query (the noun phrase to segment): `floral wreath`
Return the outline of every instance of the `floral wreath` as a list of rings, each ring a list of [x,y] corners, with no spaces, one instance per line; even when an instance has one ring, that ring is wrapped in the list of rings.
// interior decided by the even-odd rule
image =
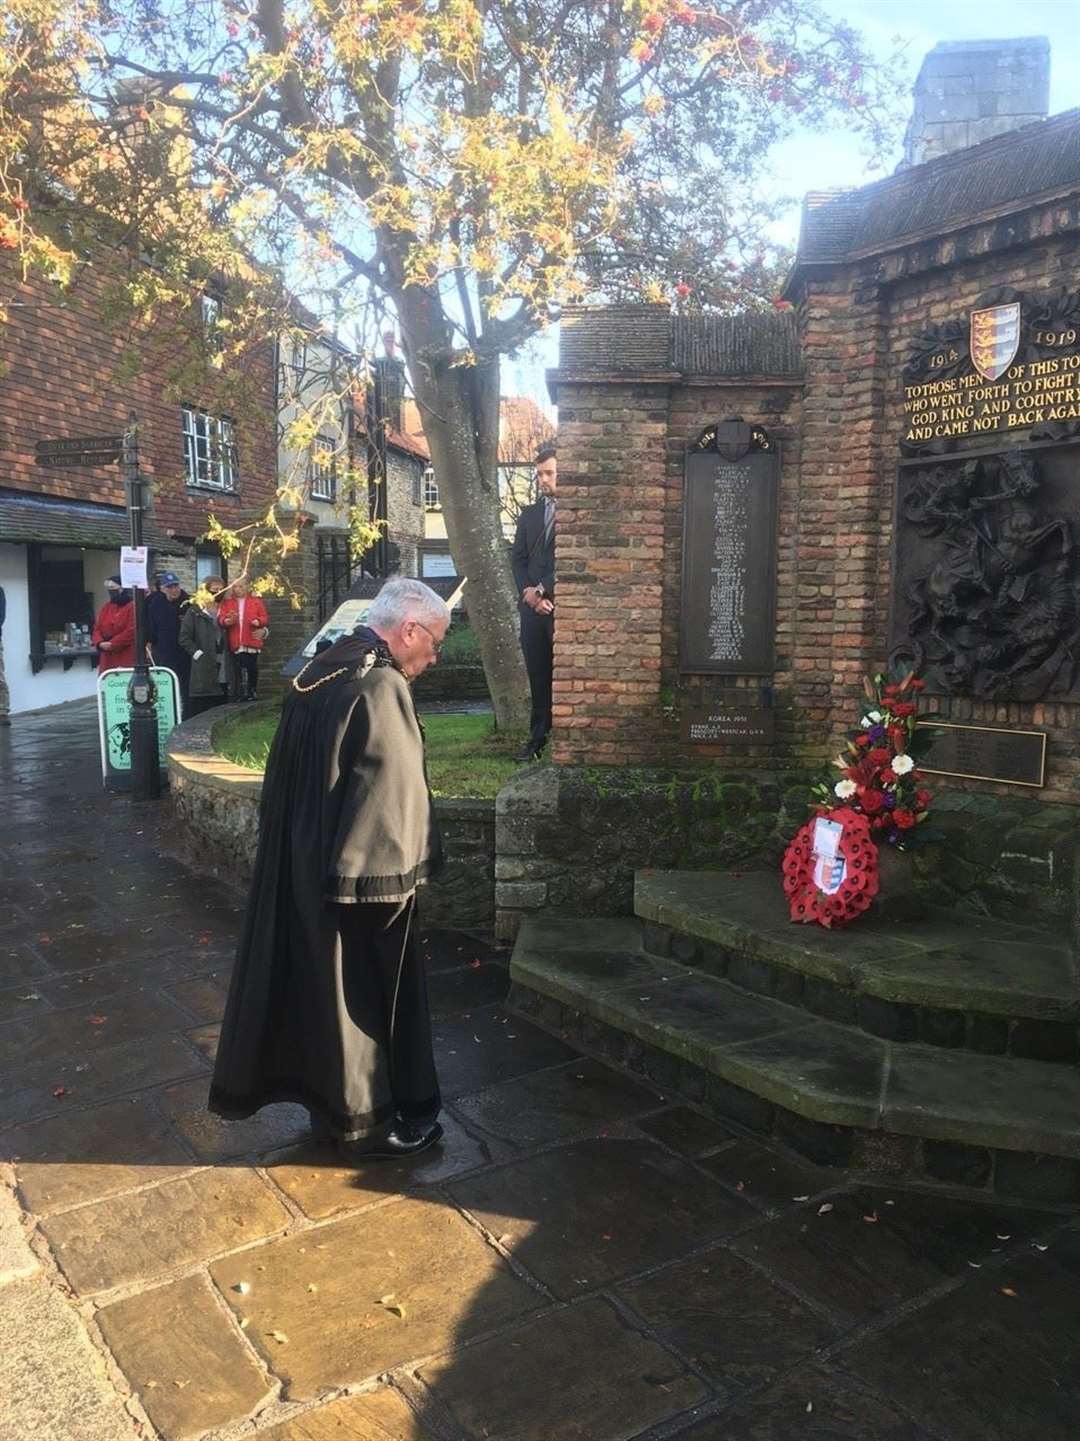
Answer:
[[[791,920],[805,923],[817,923],[829,928],[843,925],[855,919],[869,907],[879,890],[877,849],[872,839],[868,819],[847,806],[831,811],[828,818],[843,825],[837,846],[837,861],[844,864],[836,889],[831,893],[820,888],[815,878],[818,861],[814,851],[816,816],[801,828],[787,849],[783,862],[783,885],[789,900]]]

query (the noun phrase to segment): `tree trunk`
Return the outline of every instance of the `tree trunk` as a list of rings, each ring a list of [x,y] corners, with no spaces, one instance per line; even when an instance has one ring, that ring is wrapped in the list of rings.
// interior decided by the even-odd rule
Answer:
[[[404,350],[430,450],[451,549],[459,572],[469,578],[464,602],[475,630],[499,730],[527,730],[529,719],[528,683],[518,638],[518,599],[510,565],[509,548],[502,534],[497,472],[499,379],[497,359],[482,365],[450,365],[441,359],[427,359],[424,293],[406,289],[398,304]]]

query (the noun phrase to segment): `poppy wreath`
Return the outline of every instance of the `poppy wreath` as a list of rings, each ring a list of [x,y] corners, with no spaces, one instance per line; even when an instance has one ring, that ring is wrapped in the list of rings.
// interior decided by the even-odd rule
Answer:
[[[837,890],[831,895],[819,889],[814,879],[816,860],[813,851],[815,817],[801,828],[788,847],[782,863],[783,882],[792,921],[819,924],[830,929],[846,925],[868,909],[879,890],[878,860],[877,847],[872,839],[869,818],[848,807],[840,807],[829,812],[829,819],[843,826],[836,854],[845,862],[845,874]]]

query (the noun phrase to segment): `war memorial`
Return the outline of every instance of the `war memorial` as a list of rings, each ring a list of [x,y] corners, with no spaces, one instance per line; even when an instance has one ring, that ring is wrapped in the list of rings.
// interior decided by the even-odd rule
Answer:
[[[968,102],[956,77],[971,58],[943,45],[923,65],[918,102],[945,153],[921,160],[920,110],[899,172],[854,192],[806,196],[797,259],[779,313],[720,320],[670,314],[667,307],[583,308],[565,314],[551,390],[559,406],[561,461],[553,765],[526,772],[499,796],[496,828],[496,926],[516,943],[511,971],[518,1008],[756,1131],[776,1135],[819,1162],[959,1183],[1028,1198],[1080,1201],[1080,990],[1077,979],[1080,638],[1080,118],[1075,110],[974,143],[947,109]],[[932,813],[924,845],[903,845],[870,912],[842,932],[792,924],[780,880],[780,857],[807,817],[810,780],[868,719],[864,676],[918,676],[919,772]],[[1005,48],[980,59],[1004,67]]]

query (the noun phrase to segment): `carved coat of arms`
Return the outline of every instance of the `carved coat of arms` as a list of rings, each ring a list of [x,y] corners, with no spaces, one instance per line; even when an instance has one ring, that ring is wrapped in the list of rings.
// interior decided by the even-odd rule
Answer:
[[[1015,302],[972,311],[970,315],[970,354],[975,369],[987,382],[994,382],[1008,370],[1017,353],[1020,337],[1020,303]]]

